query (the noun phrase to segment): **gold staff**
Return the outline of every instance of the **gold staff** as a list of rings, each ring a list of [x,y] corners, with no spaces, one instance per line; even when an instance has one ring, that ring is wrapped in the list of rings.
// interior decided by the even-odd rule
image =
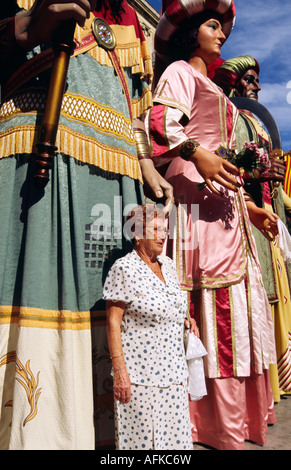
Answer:
[[[56,35],[56,39],[53,44],[54,58],[49,86],[45,108],[40,134],[39,141],[36,145],[38,151],[36,159],[36,171],[34,176],[36,185],[40,188],[44,188],[49,180],[49,169],[51,169],[53,164],[53,158],[57,149],[55,145],[58,126],[61,111],[62,101],[65,89],[68,69],[70,57],[74,51],[75,45],[73,41],[76,24],[76,20],[68,20],[63,22]]]

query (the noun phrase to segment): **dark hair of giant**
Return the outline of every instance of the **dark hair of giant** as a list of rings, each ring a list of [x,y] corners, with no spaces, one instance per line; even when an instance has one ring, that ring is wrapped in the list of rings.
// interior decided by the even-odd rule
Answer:
[[[203,13],[197,14],[190,18],[188,18],[182,22],[180,26],[177,30],[173,35],[170,41],[170,57],[172,61],[179,60],[183,60],[187,61],[190,59],[191,53],[200,47],[200,46],[197,40],[199,29],[202,24],[210,19],[214,18],[219,20],[222,25],[222,16],[213,10],[205,10]]]

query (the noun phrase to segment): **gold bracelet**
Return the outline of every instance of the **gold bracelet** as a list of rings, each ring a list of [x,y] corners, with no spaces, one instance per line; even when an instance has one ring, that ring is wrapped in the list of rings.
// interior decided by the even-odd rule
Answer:
[[[181,144],[180,151],[180,157],[185,160],[188,161],[189,161],[190,157],[195,153],[200,145],[199,142],[196,141],[192,139],[188,139]]]
[[[141,130],[137,130],[139,131],[134,131],[135,140],[136,140],[137,155],[139,160],[144,159],[149,159],[151,158],[149,154],[149,147],[147,137],[145,132]]]
[[[110,356],[110,359],[113,359],[123,356],[123,351],[121,354],[114,356]]]

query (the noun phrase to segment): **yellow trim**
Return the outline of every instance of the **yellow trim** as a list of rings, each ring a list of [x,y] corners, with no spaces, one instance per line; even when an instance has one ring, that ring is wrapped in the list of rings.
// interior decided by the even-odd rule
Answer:
[[[178,100],[171,97],[164,96],[163,93],[166,86],[168,82],[168,79],[163,79],[165,80],[160,81],[154,93],[153,100],[153,102],[161,104],[168,107],[173,107],[178,109],[182,112],[190,119],[190,117],[191,111],[189,107],[183,104]]]
[[[150,87],[146,87],[140,97],[132,100],[132,107],[131,105],[132,111],[132,115],[133,119],[138,118],[146,111],[150,109],[152,106],[152,96]]]
[[[153,75],[153,71],[151,57],[149,53],[146,41],[142,41],[136,37],[135,28],[133,25],[125,26],[124,25],[114,25],[110,25],[116,36],[117,40],[115,51],[119,59],[120,65],[123,67],[132,67],[132,73],[138,73],[150,82]],[[102,65],[113,66],[107,51],[97,45],[95,40],[78,50],[78,47],[73,55],[85,52],[89,52],[90,55]],[[74,39],[79,47],[81,46],[84,39],[92,33],[91,25],[96,16],[91,12],[90,16],[86,21],[83,27],[77,25],[76,27]],[[19,7],[28,10],[34,4],[34,0],[17,0]]]
[[[238,374],[237,369],[237,357],[236,350],[235,331],[235,318],[234,314],[233,295],[232,289],[230,286],[228,289],[229,295],[230,307],[231,327],[232,346],[233,362],[233,371],[235,378]]]
[[[133,132],[131,120],[113,107],[79,93],[74,93],[67,91],[62,100],[61,114],[70,120],[92,128],[106,135],[112,135],[123,140],[130,145],[135,147],[135,140]],[[32,116],[44,111],[46,99],[45,90],[36,90],[32,88],[15,96],[3,104],[0,115],[0,122],[5,122],[16,116],[30,115]]]
[[[27,327],[51,329],[64,330],[83,330],[90,329],[90,311],[74,312],[67,310],[48,310],[36,308],[17,306],[0,306],[0,324],[13,324],[17,323],[19,327]]]
[[[253,328],[252,321],[253,323],[252,310],[252,297],[250,280],[249,276],[249,272],[247,269],[247,299],[248,319],[249,329],[250,335],[249,333],[250,343],[250,351],[252,352],[251,359],[251,368],[252,370],[254,365],[253,348]]]
[[[217,377],[221,377],[221,374],[219,364],[218,342],[217,337],[217,326],[216,307],[216,290],[214,289],[213,288],[211,292],[212,296],[212,302],[213,322],[213,328],[214,340],[216,356],[217,370]]]
[[[226,99],[222,93],[214,83],[209,79],[208,78],[209,83],[212,87],[218,98],[219,102],[219,111],[220,121],[221,137],[221,141],[222,145],[228,148],[228,144],[227,123],[227,108]]]
[[[60,125],[58,131],[56,143],[58,151],[75,159],[84,163],[95,166],[105,171],[127,176],[133,179],[136,179],[143,183],[140,167],[137,156],[119,148],[115,148],[101,143],[95,139],[73,131],[65,126]],[[24,154],[36,153],[36,149],[34,145],[37,140],[34,133],[40,131],[29,125],[27,126],[14,127],[2,133],[0,141],[0,154],[5,158],[19,153]]]
[[[132,67],[132,73],[138,73],[150,82],[153,74],[153,71],[151,57],[149,53],[146,41],[142,41],[136,37],[135,27],[131,25],[126,26],[122,25],[112,24],[110,26],[116,37],[117,43],[115,48],[115,52],[118,58],[121,67]],[[95,15],[92,12],[89,19],[87,19],[83,28],[81,28],[77,25],[74,38],[78,46],[74,54],[77,55],[80,53],[87,52],[102,65],[112,67],[113,65],[108,52],[97,44],[95,40],[88,42],[88,37],[92,34],[91,22],[95,19]],[[89,45],[85,45],[87,41]]]
[[[100,132],[111,135],[112,134],[116,137],[121,138],[131,145],[135,145],[135,141],[131,121],[130,119],[125,117],[123,113],[119,112],[110,106],[89,98],[81,94],[69,92],[66,92],[63,99],[62,108],[62,114],[68,119],[79,122],[85,125],[95,128]]]

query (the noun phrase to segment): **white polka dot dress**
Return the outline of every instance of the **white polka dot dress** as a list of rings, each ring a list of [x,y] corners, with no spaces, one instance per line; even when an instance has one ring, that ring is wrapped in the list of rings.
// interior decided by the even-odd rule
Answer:
[[[165,284],[158,278],[134,251],[115,262],[106,279],[103,292],[103,298],[127,303],[121,326],[121,334],[124,357],[132,385],[132,394],[130,402],[125,405],[115,402],[116,434],[116,449],[173,450],[184,449],[193,450],[191,435],[187,388],[188,372],[183,341],[184,320],[187,306],[185,294],[180,290],[174,267],[169,270],[168,265],[173,262],[168,258],[167,263],[163,263],[163,257],[158,258],[161,263]]]

